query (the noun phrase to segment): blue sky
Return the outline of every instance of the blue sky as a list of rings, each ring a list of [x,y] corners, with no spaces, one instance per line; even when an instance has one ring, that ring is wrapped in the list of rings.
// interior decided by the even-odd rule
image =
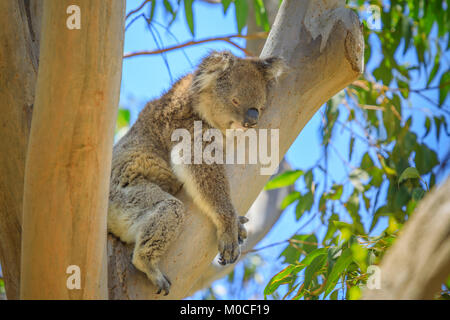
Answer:
[[[131,121],[134,122],[139,112],[148,100],[159,97],[162,93],[171,87],[172,82],[192,71],[199,61],[210,50],[228,49],[237,55],[243,56],[242,52],[225,42],[211,42],[169,52],[165,55],[141,56],[124,60],[123,66],[120,105],[131,110]],[[156,38],[162,48],[193,40],[182,11],[170,28],[170,34],[157,24],[153,37],[143,19],[136,20],[126,33],[124,53],[157,49]],[[221,7],[200,2],[194,2],[195,39],[202,39],[224,35],[237,34],[237,29],[233,7],[224,15]],[[286,158],[293,168],[305,170],[313,166],[321,156],[321,140],[319,132],[322,117],[320,110],[306,126],[286,154]],[[281,218],[270,232],[257,247],[261,247],[289,238],[305,220],[301,220],[300,224],[295,220],[294,207],[289,207],[283,214]],[[263,285],[282,267],[276,258],[285,246],[281,245],[260,251],[263,265],[259,270]],[[262,298],[262,287],[247,288],[239,295],[240,288],[234,288],[236,292],[226,292],[223,280],[215,283],[216,292],[220,298]],[[337,181],[347,176],[336,154],[330,152],[329,169]],[[413,114],[413,130],[419,134],[423,133],[423,124],[425,120],[422,110],[411,108],[404,112]],[[450,140],[444,133],[438,146],[430,136],[424,141],[435,150],[440,150],[439,156],[442,157],[449,148]],[[342,154],[348,154],[349,133],[343,129],[335,143]],[[317,231],[321,232],[319,219],[315,219],[303,229],[302,233]],[[411,100],[412,106],[428,107],[430,103],[414,94]],[[356,143],[354,158],[357,164],[366,150],[362,144]],[[381,58],[374,48],[374,54],[366,68],[370,73]],[[168,18],[164,16],[162,10],[156,10],[154,21],[165,25]],[[139,6],[142,0],[127,0],[127,12]],[[422,76],[413,88],[424,88],[427,81]],[[415,63],[415,57],[411,52],[401,59]],[[427,96],[437,102],[437,91],[428,91]],[[385,223],[381,222],[376,231],[382,230]],[[379,47],[375,40],[372,40],[373,48]],[[341,116],[343,123],[346,116],[344,112]],[[237,267],[236,272],[242,272],[242,268]],[[170,66],[170,75],[169,73],[166,65]],[[240,44],[246,43],[241,39]],[[193,297],[199,298],[200,294]]]

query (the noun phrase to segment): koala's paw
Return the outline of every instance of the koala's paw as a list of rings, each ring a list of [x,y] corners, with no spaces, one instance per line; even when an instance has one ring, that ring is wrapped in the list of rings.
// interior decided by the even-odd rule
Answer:
[[[158,288],[156,294],[159,294],[163,292],[166,297],[169,294],[171,283],[170,279],[161,272],[159,268],[146,262],[134,255],[132,262],[135,267],[146,274],[148,279]]]
[[[219,239],[218,248],[219,254],[219,261],[218,259],[219,264],[224,265],[234,263],[238,258],[240,254],[240,249],[239,245],[238,236],[233,234],[228,234],[224,233]]]
[[[246,223],[250,220],[244,216],[239,216],[238,219],[238,240],[239,244],[242,244],[247,237],[247,231],[244,225]]]
[[[234,229],[230,232],[226,232],[219,236],[219,258],[218,262],[222,265],[231,264],[237,260],[240,255],[240,246],[247,237],[247,231],[243,224],[249,221],[245,216],[239,216],[236,220],[236,225]]]

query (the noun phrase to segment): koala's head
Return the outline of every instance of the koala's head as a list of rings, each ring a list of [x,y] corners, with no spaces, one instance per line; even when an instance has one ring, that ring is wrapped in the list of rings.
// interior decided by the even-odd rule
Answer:
[[[239,58],[227,51],[222,52],[213,52],[202,61],[194,75],[192,87],[197,99],[195,106],[196,110],[209,124],[223,132],[227,129],[245,129],[255,127],[265,106],[269,87],[287,68],[282,58],[270,57],[265,59],[253,58]]]

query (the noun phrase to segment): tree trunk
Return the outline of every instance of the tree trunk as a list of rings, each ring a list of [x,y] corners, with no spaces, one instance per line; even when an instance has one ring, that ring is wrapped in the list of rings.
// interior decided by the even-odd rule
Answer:
[[[107,299],[106,252],[106,221],[108,201],[110,168],[115,123],[119,98],[122,62],[125,1],[58,0],[44,2],[39,70],[36,86],[36,94],[26,161],[23,206],[23,223],[20,297],[24,299]],[[80,7],[81,29],[68,29],[66,21],[73,12],[65,12],[71,4]],[[72,265],[79,267],[81,284],[80,289],[69,289],[67,282],[71,271],[75,277],[77,272],[67,268]]]
[[[42,8],[42,1],[0,1],[0,20],[2,24],[0,32],[0,173],[0,260],[8,299],[18,299],[20,286],[20,259],[23,190],[25,162],[35,93],[35,85],[37,77],[39,50],[40,20]]]
[[[288,74],[282,78],[272,93],[270,106],[261,117],[260,128],[279,129],[279,160],[283,156],[302,129],[322,104],[358,77],[363,70],[363,60],[364,42],[358,17],[353,11],[344,8],[345,1],[339,0],[318,1],[310,0],[284,0],[278,14],[261,56],[266,57],[274,55],[284,57],[290,68]],[[111,235],[108,236],[109,276],[109,291],[111,299],[156,299],[160,298],[179,299],[186,297],[217,254],[217,241],[213,225],[205,215],[201,213],[183,191],[178,197],[186,204],[187,212],[186,220],[178,239],[161,262],[161,268],[172,281],[171,293],[167,297],[156,295],[156,290],[143,274],[134,269],[130,260],[132,246],[126,246]],[[269,178],[259,174],[260,164],[255,165],[235,165],[227,167],[233,201],[239,213],[246,213]]]
[[[414,300],[433,299],[440,290],[440,286],[447,280],[450,274],[450,177],[445,183],[428,194],[420,203],[409,220],[405,225],[394,245],[387,252],[380,265],[381,287],[377,289],[368,289],[364,292],[363,299],[369,300],[376,299],[393,299],[398,300],[403,299]]]

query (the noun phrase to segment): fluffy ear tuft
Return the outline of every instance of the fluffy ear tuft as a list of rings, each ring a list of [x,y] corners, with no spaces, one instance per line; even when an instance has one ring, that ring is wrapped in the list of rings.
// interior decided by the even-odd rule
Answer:
[[[266,78],[268,81],[275,80],[275,81],[284,73],[288,70],[288,66],[287,65],[283,59],[279,57],[267,57],[269,58],[262,59],[258,61],[258,65],[260,69],[264,74]]]
[[[199,92],[208,88],[212,86],[220,75],[232,66],[236,58],[231,52],[227,51],[213,51],[206,57],[202,61],[194,74],[193,85],[193,89]]]

